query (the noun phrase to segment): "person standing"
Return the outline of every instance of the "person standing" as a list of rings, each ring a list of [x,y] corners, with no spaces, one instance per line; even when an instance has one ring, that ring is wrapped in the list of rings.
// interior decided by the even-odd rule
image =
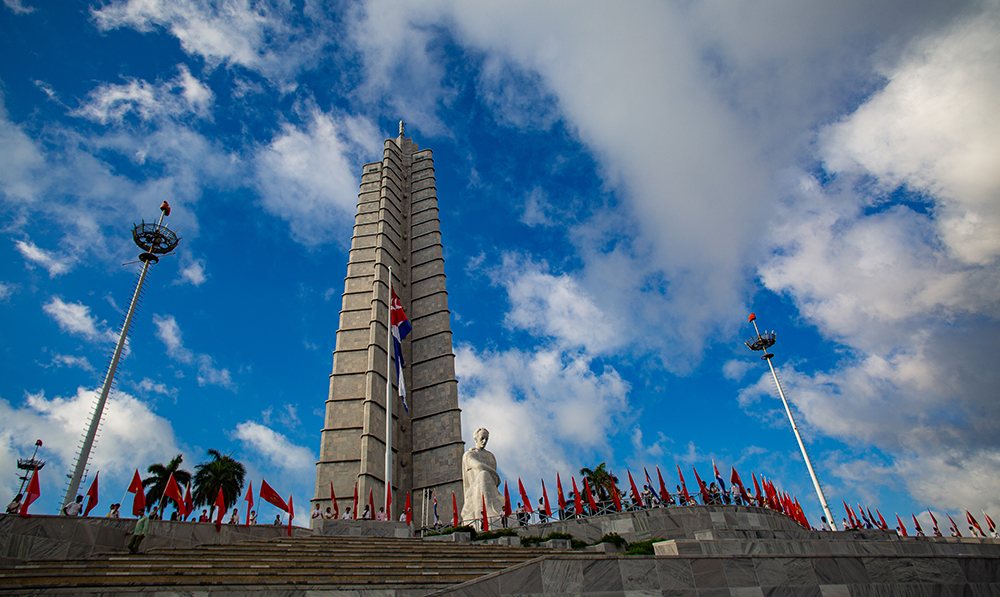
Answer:
[[[546,523],[548,519],[547,516],[544,504],[544,500],[541,496],[539,499],[538,511],[539,519],[540,523]]]
[[[250,513],[250,517],[249,522],[250,525],[256,525],[257,523],[257,512],[252,510]]]
[[[138,520],[131,536],[131,539],[127,546],[130,554],[136,554],[142,541],[143,540],[148,529],[150,518],[147,513],[143,512],[142,516]]]
[[[388,516],[385,511],[384,507],[380,507],[378,512],[376,514],[375,521],[388,521]]]
[[[83,496],[79,494],[76,498],[75,502],[69,504],[62,509],[63,513],[67,516],[75,517],[80,515],[83,510],[83,504],[82,506]]]
[[[344,513],[341,517],[344,520],[349,520],[353,519],[352,510],[351,512],[351,507],[347,506]]]

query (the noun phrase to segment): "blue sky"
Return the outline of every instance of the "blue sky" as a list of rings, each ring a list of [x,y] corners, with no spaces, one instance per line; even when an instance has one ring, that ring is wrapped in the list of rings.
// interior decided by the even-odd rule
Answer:
[[[128,0],[63,3],[5,0],[0,16],[0,431],[0,483],[6,495],[16,491],[14,460],[44,439],[41,511],[54,512],[135,275],[131,223],[154,219],[163,199],[174,207],[167,223],[183,237],[177,254],[155,265],[93,460],[110,504],[134,470],[182,453],[189,471],[213,447],[245,461],[256,488],[261,477],[302,505],[311,497],[361,165],[380,158],[382,142],[405,119],[409,136],[435,156],[465,438],[485,424],[504,476],[524,479],[532,495],[582,467],[605,462],[619,476],[658,464],[672,486],[677,465],[708,477],[712,463],[765,474],[798,497],[813,520],[820,509],[765,364],[743,346],[749,311],[779,336],[774,358],[836,516],[842,499],[890,512],[1000,510],[1000,407],[996,356],[1000,343],[1000,112],[1000,5],[996,2],[847,2],[547,3]]]

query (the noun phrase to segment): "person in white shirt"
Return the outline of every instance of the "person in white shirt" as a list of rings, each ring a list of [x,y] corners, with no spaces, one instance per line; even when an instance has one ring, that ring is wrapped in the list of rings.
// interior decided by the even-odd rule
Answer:
[[[347,507],[345,511],[341,517],[344,520],[349,520],[353,519],[353,517],[351,507]]]
[[[376,518],[374,518],[378,521],[387,521],[388,519],[388,514],[385,512],[384,507],[380,507],[379,511],[376,514]]]
[[[74,517],[80,515],[83,510],[83,504],[82,506],[83,497],[82,495],[78,495],[75,502],[69,504],[63,508],[63,513],[68,516]]]
[[[313,528],[317,525],[318,521],[322,521],[322,514],[321,507],[319,503],[317,503],[312,511],[311,516],[311,528]]]

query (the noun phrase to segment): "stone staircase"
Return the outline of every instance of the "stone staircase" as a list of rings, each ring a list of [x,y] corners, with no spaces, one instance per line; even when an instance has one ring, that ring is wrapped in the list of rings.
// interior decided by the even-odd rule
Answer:
[[[306,592],[377,591],[380,596],[406,597],[423,595],[505,569],[543,555],[552,555],[554,550],[389,538],[312,536],[258,541],[247,541],[231,545],[207,545],[183,549],[154,549],[139,555],[97,555],[77,560],[37,560],[0,570],[0,594],[44,594],[171,593],[192,592],[275,594],[288,595]]]

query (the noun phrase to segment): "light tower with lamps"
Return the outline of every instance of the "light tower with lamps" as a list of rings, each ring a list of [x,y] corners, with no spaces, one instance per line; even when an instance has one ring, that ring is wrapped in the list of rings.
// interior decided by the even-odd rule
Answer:
[[[777,389],[789,419],[793,431],[796,438],[821,505],[827,520],[832,530],[837,530],[837,526],[822,489],[799,431],[785,395],[777,376],[771,360],[774,355],[768,352],[769,348],[775,344],[776,335],[773,331],[762,334],[757,326],[755,314],[751,313],[748,319],[753,325],[757,336],[745,341],[746,346],[753,351],[764,351],[762,359],[768,363],[771,372]]]
[[[91,452],[101,424],[105,405],[115,380],[118,364],[125,345],[129,338],[133,317],[136,311],[150,266],[157,263],[160,255],[168,254],[176,248],[180,239],[176,234],[163,225],[164,218],[170,214],[170,206],[165,200],[160,207],[160,216],[156,224],[144,223],[134,225],[132,233],[135,244],[144,251],[137,257],[143,264],[135,285],[129,307],[123,320],[119,333],[119,337],[110,361],[101,392],[97,400],[79,449],[76,464],[69,478],[62,506],[64,508],[74,501],[82,479],[88,466]]]

